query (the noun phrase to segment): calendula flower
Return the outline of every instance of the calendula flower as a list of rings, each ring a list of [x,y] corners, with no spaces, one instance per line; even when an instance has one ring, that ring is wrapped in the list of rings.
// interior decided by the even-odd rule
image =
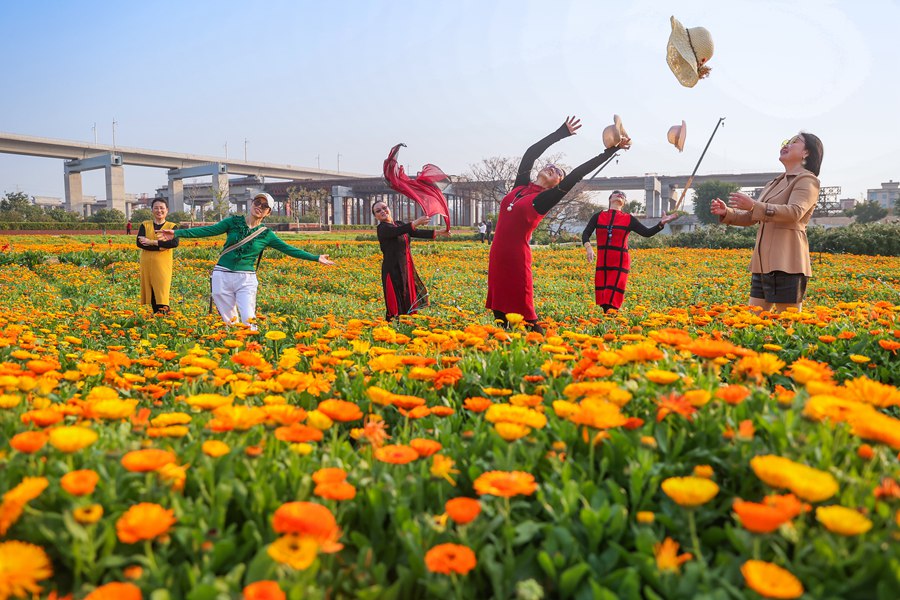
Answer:
[[[177,460],[174,452],[160,449],[150,448],[141,450],[133,451],[127,453],[122,457],[121,462],[124,468],[133,472],[149,472],[158,470],[165,465],[173,463]]]
[[[466,546],[449,543],[434,546],[425,554],[425,563],[429,571],[448,575],[453,574],[467,575],[476,565],[477,561],[474,552]]]
[[[681,375],[678,374],[671,371],[657,369],[653,369],[646,372],[645,375],[646,379],[654,383],[661,385],[667,385],[675,382],[681,379]]]
[[[265,335],[266,339],[273,341],[279,341],[284,339],[288,336],[284,332],[275,330],[269,330]]]
[[[363,414],[358,405],[351,402],[335,399],[329,399],[322,402],[317,406],[317,410],[327,416],[334,421],[345,422],[357,420],[363,418]]]
[[[98,438],[98,434],[93,430],[84,427],[76,426],[64,426],[53,429],[50,433],[49,438],[50,444],[59,451],[66,453],[72,453],[77,452],[93,444]]]
[[[229,445],[219,440],[208,440],[203,443],[201,448],[204,454],[213,458],[217,458],[229,453],[230,449]]]
[[[422,438],[415,438],[409,441],[409,446],[416,451],[420,458],[427,458],[438,452],[442,449],[441,443],[434,440]]]
[[[859,535],[870,530],[873,525],[871,521],[856,510],[836,505],[821,507],[816,508],[816,519],[831,532],[846,536],[850,536]]]
[[[111,582],[96,588],[89,594],[85,598],[85,600],[142,600],[143,597],[140,588],[134,584],[126,582]]]
[[[23,598],[39,595],[42,589],[38,582],[51,577],[53,573],[51,563],[45,551],[41,547],[21,541],[0,542],[0,598],[6,599],[10,597]]]
[[[88,469],[83,470],[78,470],[70,472],[63,476],[60,481],[61,487],[67,492],[75,496],[81,496],[91,494],[94,490],[99,480],[99,476],[95,471]]]
[[[479,500],[473,498],[459,497],[447,501],[445,504],[445,511],[450,518],[458,524],[464,525],[474,520],[481,513],[481,505]]]
[[[319,504],[308,502],[290,502],[281,505],[275,512],[273,516],[273,528],[276,533],[283,534],[293,534],[303,537],[311,538],[317,545],[320,551],[328,553],[338,552],[344,546],[338,542],[341,532],[332,513],[328,508]]]
[[[670,537],[666,537],[663,542],[654,544],[654,554],[658,570],[662,572],[671,572],[678,573],[682,564],[687,561],[692,559],[693,555],[689,553],[678,554],[679,544]]]
[[[454,486],[457,484],[451,476],[451,474],[457,474],[461,471],[453,468],[455,464],[454,460],[446,456],[438,454],[432,455],[432,463],[430,470],[432,477],[444,479]]]
[[[519,471],[491,471],[482,474],[473,483],[475,491],[480,495],[490,495],[502,497],[511,497],[519,495],[532,495],[537,489],[537,484],[530,473]]]
[[[804,589],[800,581],[788,571],[774,564],[758,560],[749,560],[742,565],[741,570],[748,587],[765,598],[788,600],[798,598],[803,595]]]
[[[49,437],[47,433],[41,430],[29,431],[19,433],[13,436],[10,440],[10,446],[17,451],[27,454],[32,454],[42,449],[46,443]]]
[[[142,540],[152,540],[167,534],[169,530],[176,520],[171,509],[165,509],[156,503],[141,503],[130,507],[116,522],[117,536],[122,543],[132,544]]]
[[[244,587],[243,592],[243,596],[244,600],[286,600],[286,595],[277,582],[269,580],[255,582]]]
[[[48,486],[50,482],[44,477],[24,477],[17,485],[3,494],[2,499],[4,503],[13,503],[23,505],[39,497]]]
[[[99,504],[92,504],[87,506],[73,509],[73,517],[79,524],[94,524],[102,518],[104,511],[103,507]]]
[[[205,410],[212,410],[233,403],[233,398],[229,396],[224,396],[217,394],[199,394],[188,397],[183,401],[196,409]]]
[[[681,506],[688,507],[699,506],[708,502],[717,495],[719,488],[716,483],[708,479],[689,476],[687,477],[674,477],[664,480],[661,485],[664,492],[674,501]]]
[[[751,467],[759,478],[770,486],[778,488],[787,488],[799,497],[810,502],[818,502],[828,499],[838,491],[838,484],[834,477],[829,473],[822,471],[797,463],[785,458],[772,455],[755,456],[750,462]]]
[[[636,519],[638,523],[645,524],[652,524],[655,520],[655,514],[650,511],[638,511],[636,515]]]
[[[419,458],[419,454],[412,448],[407,445],[386,445],[375,449],[374,456],[378,461],[394,464],[406,464]]]

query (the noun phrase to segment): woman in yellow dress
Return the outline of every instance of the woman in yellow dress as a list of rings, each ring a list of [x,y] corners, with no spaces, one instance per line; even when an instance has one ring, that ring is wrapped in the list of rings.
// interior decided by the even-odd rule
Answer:
[[[153,220],[142,222],[137,235],[137,246],[142,250],[140,259],[141,273],[141,303],[151,305],[154,313],[165,313],[169,311],[170,294],[173,266],[173,249],[178,246],[179,241],[177,237],[169,241],[157,238],[156,232],[162,229],[172,230],[176,224],[167,221],[168,203],[164,198],[155,198],[151,205]]]

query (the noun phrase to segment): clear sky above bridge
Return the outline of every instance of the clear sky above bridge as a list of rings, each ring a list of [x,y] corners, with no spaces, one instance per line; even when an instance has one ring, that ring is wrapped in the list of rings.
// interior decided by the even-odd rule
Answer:
[[[560,125],[567,114],[579,115],[585,124],[577,136],[554,146],[572,166],[601,150],[601,130],[620,114],[635,146],[603,174],[690,173],[719,116],[727,117],[699,172],[779,171],[778,144],[801,129],[818,134],[825,144],[822,184],[843,186],[843,197],[857,197],[884,181],[900,179],[900,44],[897,37],[900,3],[896,0],[567,1],[485,0],[386,0],[219,2],[84,2],[2,2],[0,131],[63,139],[93,141],[111,143],[114,118],[118,145],[222,156],[243,157],[253,160],[377,174],[390,147],[401,140],[409,145],[400,158],[414,170],[429,161],[456,175],[487,156],[519,156],[528,145]],[[665,65],[665,50],[671,13],[687,26],[706,26],[717,44],[710,77],[691,89],[681,87]],[[0,155],[0,191],[21,190],[34,195],[63,196],[63,166],[58,160]],[[151,193],[167,181],[162,170],[126,167],[126,191]],[[689,127],[683,155],[666,143],[666,129],[684,119]],[[85,193],[105,196],[101,172],[85,174]]]

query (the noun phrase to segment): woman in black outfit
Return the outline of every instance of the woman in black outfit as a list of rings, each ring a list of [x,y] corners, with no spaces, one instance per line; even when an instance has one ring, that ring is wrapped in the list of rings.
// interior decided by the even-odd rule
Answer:
[[[372,213],[378,221],[377,235],[383,256],[382,267],[382,282],[386,306],[386,319],[390,320],[402,314],[410,314],[429,304],[427,290],[416,271],[410,253],[410,237],[424,239],[433,239],[438,236],[449,236],[449,232],[432,230],[417,231],[416,228],[427,223],[431,217],[422,216],[410,223],[393,220],[390,210],[386,203],[379,201],[372,206]]]
[[[585,248],[588,261],[594,262],[594,254],[590,238],[596,229],[597,233],[597,245],[598,249],[595,276],[595,301],[604,311],[618,310],[622,305],[630,267],[630,255],[628,249],[628,235],[633,231],[644,237],[652,237],[661,231],[666,224],[678,218],[677,214],[664,215],[656,226],[649,228],[645,226],[632,215],[622,212],[626,198],[622,191],[613,191],[609,198],[609,209],[595,214],[591,216],[582,234],[582,243]]]

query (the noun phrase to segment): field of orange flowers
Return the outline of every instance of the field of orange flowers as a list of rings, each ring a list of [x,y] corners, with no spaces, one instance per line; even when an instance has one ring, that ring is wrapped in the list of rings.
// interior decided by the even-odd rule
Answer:
[[[636,250],[626,305],[619,315],[604,315],[592,305],[592,270],[579,247],[535,248],[535,297],[547,334],[496,328],[483,308],[488,247],[470,242],[416,244],[415,261],[431,292],[431,307],[396,324],[383,323],[377,244],[325,237],[291,242],[311,252],[328,252],[339,264],[333,269],[267,254],[262,263],[259,332],[226,327],[207,313],[208,275],[217,253],[215,242],[188,243],[177,249],[172,314],[156,318],[138,304],[138,252],[127,238],[0,238],[0,598],[250,598],[831,598],[894,599],[900,597],[900,389],[900,258],[816,255],[805,310],[776,316],[746,309],[749,251]]]

